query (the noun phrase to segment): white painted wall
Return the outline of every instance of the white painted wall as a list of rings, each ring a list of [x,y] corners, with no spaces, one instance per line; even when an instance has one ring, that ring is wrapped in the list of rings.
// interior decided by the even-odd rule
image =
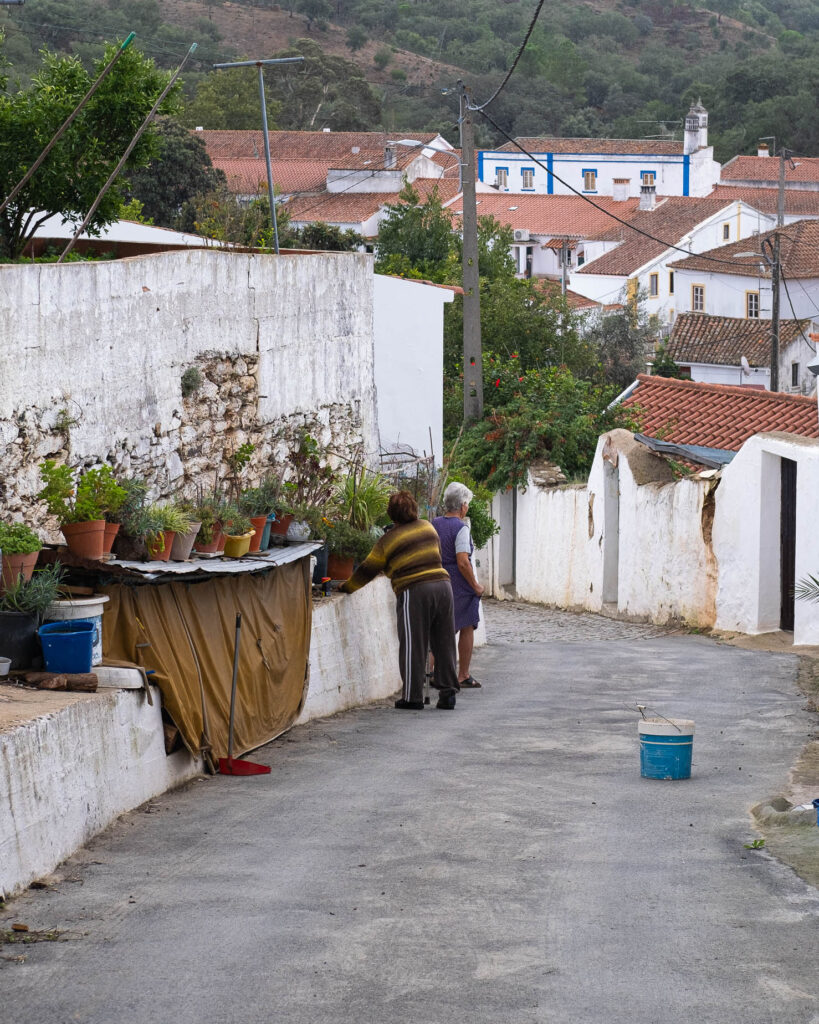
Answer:
[[[455,298],[452,290],[414,281],[376,274],[375,278],[374,299],[375,376],[378,407],[378,420],[382,449],[390,450],[410,448],[419,454],[430,454],[430,444],[439,462],[443,451],[443,307]]]
[[[690,368],[691,379],[695,381],[736,386],[761,385],[768,390],[770,386],[770,369],[766,367],[752,367],[749,374],[744,373],[738,364],[734,366],[715,364],[694,363],[682,361],[681,365]]]

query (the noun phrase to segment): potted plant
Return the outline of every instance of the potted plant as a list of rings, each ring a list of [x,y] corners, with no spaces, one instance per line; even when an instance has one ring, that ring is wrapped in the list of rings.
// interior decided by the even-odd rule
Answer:
[[[40,658],[40,651],[37,639],[37,630],[48,608],[58,597],[60,583],[65,571],[57,561],[53,565],[34,571],[27,581],[18,576],[0,597],[0,655],[11,659],[11,669],[25,669],[38,666]]]
[[[34,570],[42,543],[36,533],[23,523],[0,523],[0,550],[2,554],[2,581],[0,585],[0,591],[11,586],[21,577],[25,580],[29,580]]]
[[[120,479],[119,484],[125,492],[125,497],[117,510],[108,512],[107,519],[120,525],[114,539],[114,547],[117,557],[126,560],[143,559],[146,553],[145,544],[140,535],[138,519],[147,502],[148,482],[139,477]]]
[[[105,519],[104,536],[105,536],[103,554],[111,553],[114,540],[120,528],[120,524],[115,517],[129,496],[129,492],[117,482],[109,465],[103,465],[86,470],[81,476],[78,486],[78,497],[86,498],[101,511]]]
[[[334,503],[342,517],[358,529],[366,531],[377,525],[386,525],[388,521],[386,514],[389,498],[392,488],[388,481],[378,473],[371,473],[362,465],[352,469],[338,487],[334,497]]]
[[[220,496],[215,492],[209,495],[204,495],[200,493],[191,513],[195,521],[200,521],[200,527],[193,545],[195,551],[204,554],[216,554],[224,550],[224,535],[222,531],[222,525],[225,505]]]
[[[143,511],[141,527],[146,546],[149,560],[156,561],[168,561],[175,536],[180,533],[187,533],[191,524],[191,517],[176,504],[170,503],[148,505]]]
[[[174,561],[184,561],[188,560],[202,523],[196,517],[194,503],[185,500],[177,501],[177,507],[189,517],[190,523],[186,532],[178,532],[174,538],[171,550],[170,559]]]
[[[239,503],[239,511],[249,518],[255,533],[251,540],[249,550],[255,552],[260,550],[263,535],[269,514],[272,510],[271,500],[269,492],[263,485],[258,487],[246,489],[241,493]]]
[[[327,576],[335,580],[347,580],[352,573],[355,563],[364,560],[369,553],[376,538],[369,530],[362,530],[343,520],[328,523],[326,530],[326,544],[328,549]]]
[[[226,557],[238,558],[248,553],[250,545],[254,532],[250,519],[234,507],[226,514],[225,523],[224,553]]]
[[[44,485],[37,496],[44,501],[50,514],[58,519],[69,550],[78,557],[98,561],[103,555],[105,522],[102,509],[96,502],[92,488],[87,486],[81,489],[75,482],[73,469],[66,465],[58,465],[52,460],[46,460],[40,467],[40,474]]]

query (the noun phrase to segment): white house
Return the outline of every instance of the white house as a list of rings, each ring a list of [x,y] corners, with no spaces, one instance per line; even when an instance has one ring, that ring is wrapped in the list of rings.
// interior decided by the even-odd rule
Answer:
[[[758,236],[744,239],[682,259],[669,262],[669,271],[675,274],[676,299],[680,309],[714,316],[761,320],[771,320],[773,299],[772,292],[771,261],[774,230]],[[780,288],[780,317],[810,323],[810,329],[800,333],[801,342],[781,351],[779,368],[780,388],[800,389],[813,386],[805,367],[814,355],[812,342],[806,336],[819,330],[819,220],[803,220],[781,229],[781,251],[782,282]]]
[[[720,166],[713,158],[713,147],[708,145],[708,114],[700,102],[691,107],[685,119],[684,141],[522,137],[495,150],[478,152],[478,178],[502,191],[513,193],[570,194],[573,188],[588,196],[612,196],[616,180],[627,181],[630,196],[639,196],[641,186],[654,185],[658,194],[672,196],[706,196],[719,179]]]
[[[701,198],[668,197],[656,200],[648,187],[644,192],[640,209],[628,219],[628,224],[613,224],[597,237],[596,243],[585,245],[585,262],[574,270],[570,279],[572,289],[602,303],[634,299],[639,292],[645,299],[645,312],[663,324],[671,324],[680,308],[678,284],[671,263],[681,255],[679,251],[700,252],[710,249],[722,239],[735,239],[753,235],[770,227],[773,220],[739,200],[725,204],[721,196]]]
[[[722,167],[720,178],[721,184],[743,186],[776,190],[779,186],[780,166],[780,159],[772,159],[767,145],[763,143],[759,146],[757,156],[740,155],[733,158]],[[791,160],[785,160],[784,177],[785,188],[789,190],[819,192],[819,158],[794,156]]]

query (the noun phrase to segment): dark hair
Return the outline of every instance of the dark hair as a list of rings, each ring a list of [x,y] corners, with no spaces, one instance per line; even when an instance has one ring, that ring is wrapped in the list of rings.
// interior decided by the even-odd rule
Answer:
[[[392,521],[397,524],[402,524],[412,522],[418,518],[418,506],[416,500],[409,491],[403,490],[394,493],[390,496],[387,509],[387,514]]]

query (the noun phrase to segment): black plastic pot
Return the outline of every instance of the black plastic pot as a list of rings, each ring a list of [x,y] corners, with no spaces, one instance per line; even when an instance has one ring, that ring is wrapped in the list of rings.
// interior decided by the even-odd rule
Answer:
[[[37,669],[42,667],[42,656],[37,631],[37,623],[35,618],[16,611],[0,611],[0,655],[11,659],[11,669]]]
[[[312,582],[316,585],[321,585],[322,581],[327,575],[328,548],[326,544],[320,548],[314,551],[313,554],[316,559],[316,565],[313,571]]]

